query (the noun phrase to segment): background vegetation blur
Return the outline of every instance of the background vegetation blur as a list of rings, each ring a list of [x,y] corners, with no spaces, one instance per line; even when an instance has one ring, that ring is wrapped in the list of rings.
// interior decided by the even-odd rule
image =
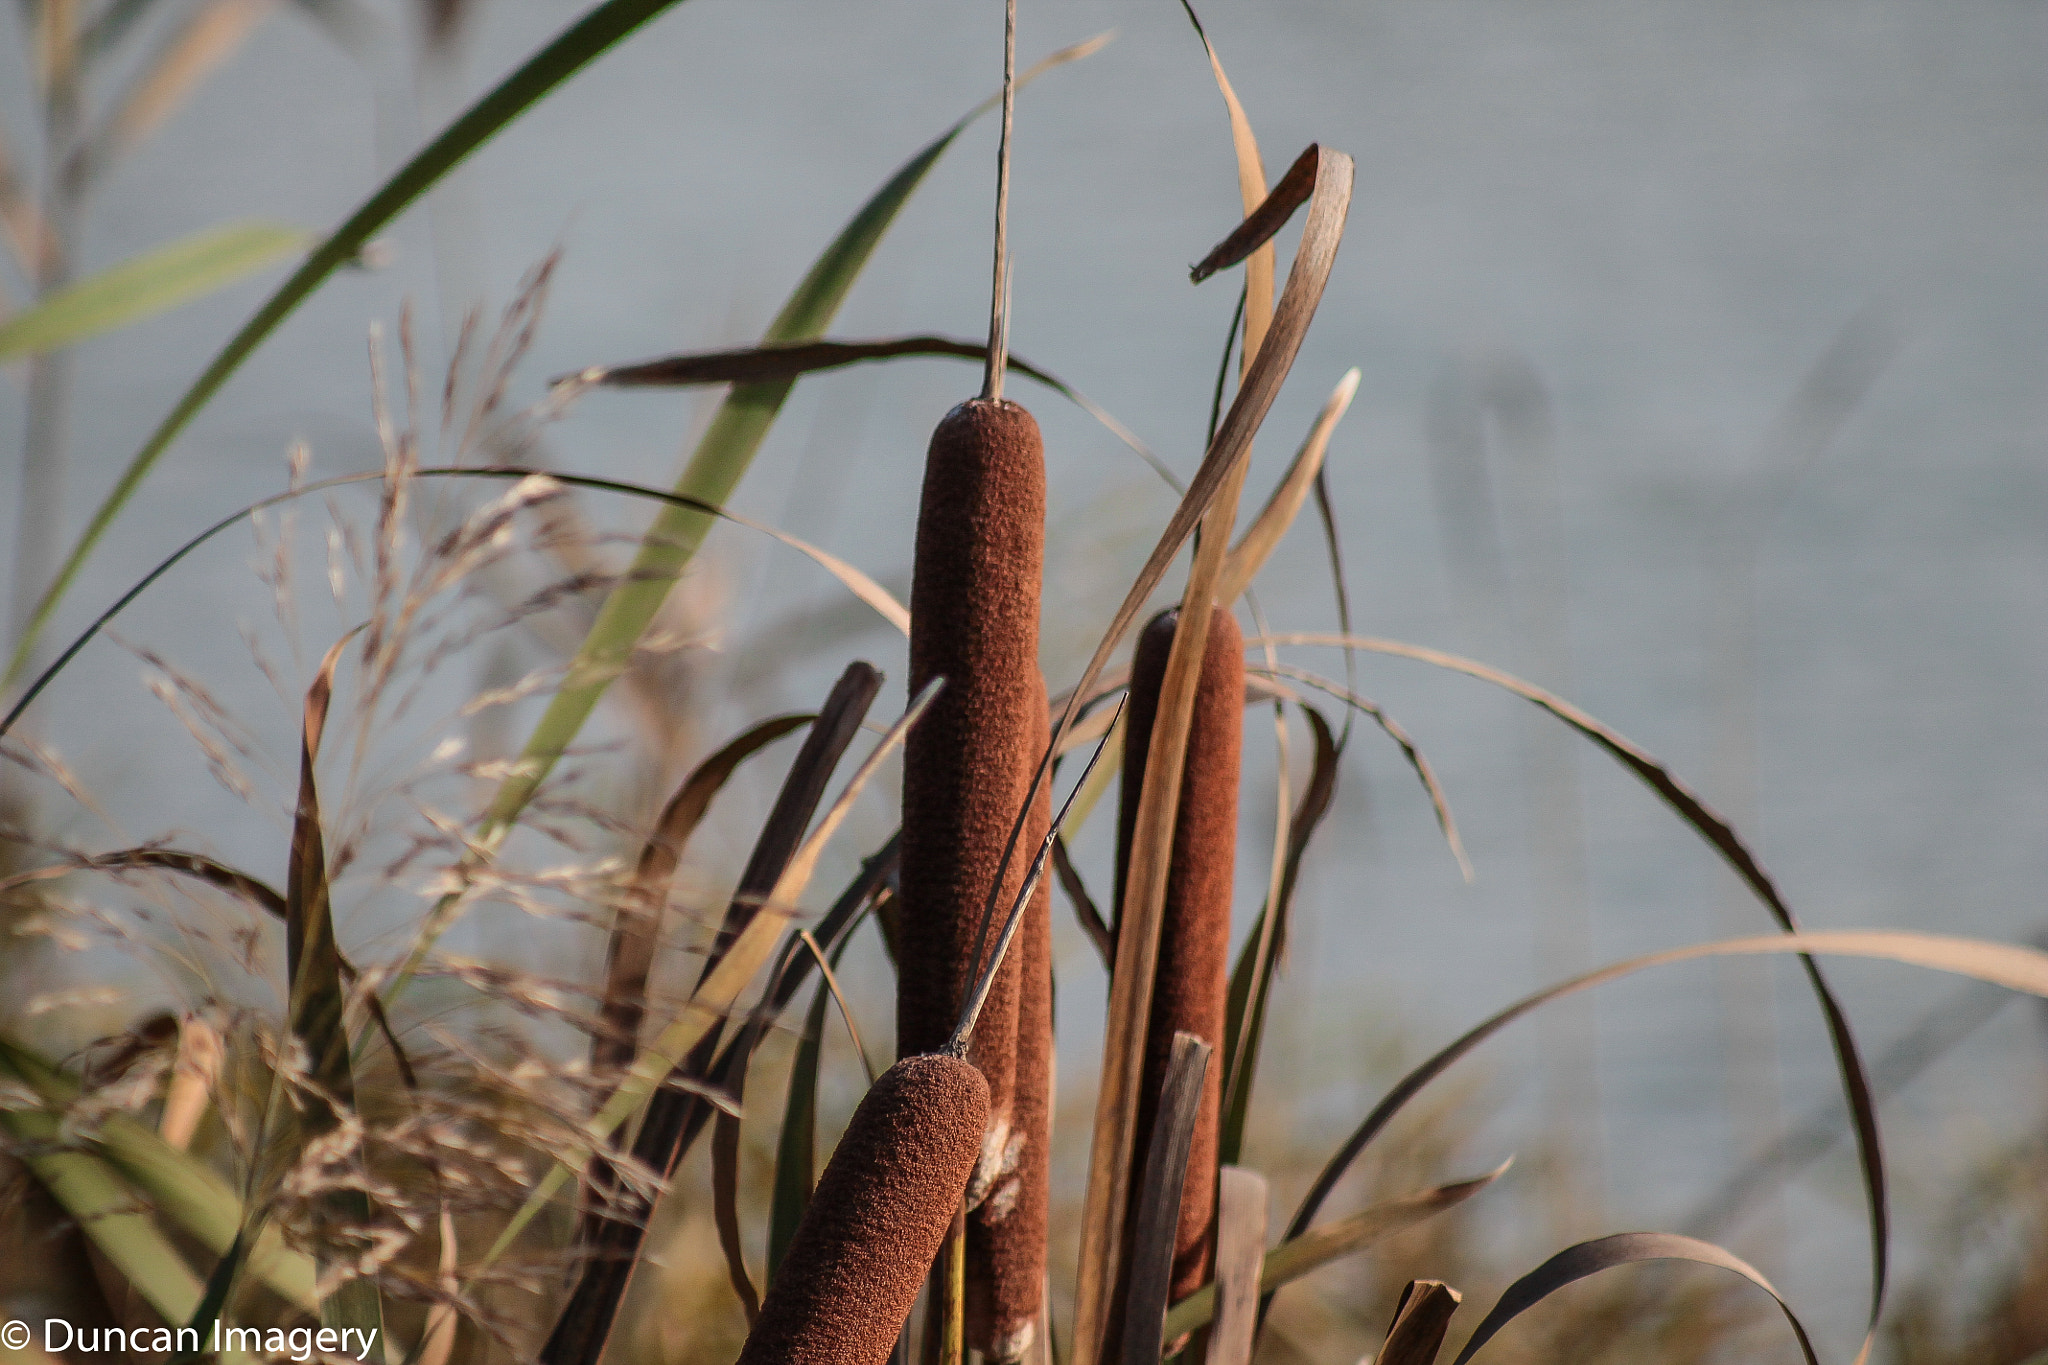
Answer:
[[[1735,821],[1811,927],[1902,926],[2026,941],[2042,929],[2048,732],[2043,725],[2048,289],[2039,9],[1888,2],[1780,8],[1733,4],[1208,4],[1202,16],[1265,144],[1269,172],[1310,139],[1359,158],[1352,223],[1327,299],[1253,463],[1252,486],[1270,485],[1339,374],[1363,373],[1327,463],[1357,629],[1482,657],[1563,694],[1653,749]],[[689,0],[602,57],[362,244],[172,443],[81,565],[28,662],[43,665],[108,601],[209,520],[301,479],[380,469],[409,421],[449,463],[522,462],[669,487],[721,395],[590,392],[545,422],[520,415],[586,365],[751,343],[856,204],[992,83],[991,12],[929,0],[861,8]],[[0,20],[0,430],[9,436],[10,651],[136,448],[308,247],[572,14],[521,0],[31,0]],[[1722,1239],[1770,1274],[1837,1356],[1854,1350],[1865,1291],[1863,1211],[1825,1033],[1791,963],[1684,967],[1571,1003],[1494,1046],[1345,1189],[1355,1202],[1520,1159],[1496,1191],[1283,1296],[1264,1350],[1330,1361],[1374,1349],[1404,1281],[1441,1277],[1477,1302],[1566,1240],[1662,1226]],[[1310,856],[1248,1149],[1286,1207],[1384,1085],[1473,1019],[1542,983],[1630,953],[1769,927],[1731,874],[1639,788],[1525,705],[1399,660],[1361,659],[1357,684],[1412,731],[1443,779],[1477,874],[1466,884],[1395,750],[1348,746],[1332,814]],[[0,774],[10,874],[68,853],[167,841],[284,883],[304,686],[361,601],[330,583],[391,519],[369,488],[281,510],[198,551],[62,674],[17,736],[35,755]],[[1117,25],[1117,43],[1019,97],[1013,351],[1078,386],[1185,477],[1198,459],[1231,301],[1181,273],[1239,214],[1226,128],[1207,66],[1178,6],[1025,3],[1026,59]],[[873,659],[902,704],[901,640],[813,562],[741,527],[721,526],[660,621],[671,645],[632,669],[541,812],[565,872],[459,924],[410,1035],[529,1094],[562,1081],[603,946],[573,893],[640,844],[664,797],[704,754],[771,712],[814,707],[849,658]],[[2043,1027],[2035,1004],[1886,965],[1834,967],[1884,1104],[1898,1267],[1881,1360],[2017,1362],[2048,1348]],[[405,681],[329,732],[349,777],[328,801],[341,943],[363,965],[404,956],[441,837],[488,796],[590,621],[596,598],[557,587],[618,570],[651,509],[585,492],[415,624]],[[227,1034],[280,1005],[281,936],[213,888],[71,878],[9,891],[0,1028],[155,1122],[184,1016]],[[958,362],[923,360],[805,377],[730,504],[905,590],[923,432],[963,389]],[[1056,690],[1077,668],[1176,498],[1089,413],[1034,394],[1052,464],[1044,667]],[[974,126],[917,192],[847,298],[833,336],[976,335],[983,313],[990,128]],[[1773,1360],[1783,1328],[1741,1290],[1655,1269],[1548,1304],[1499,1358]],[[700,1175],[662,1206],[658,1267],[629,1306],[631,1359],[729,1359],[744,1329]],[[17,1167],[9,1197],[1,1281],[8,1316],[133,1311],[63,1215]],[[1063,1176],[1054,1221],[1071,1224],[1102,1017],[1094,951],[1060,908]],[[712,904],[737,874],[778,781],[773,763],[743,768],[691,847],[676,902]],[[1325,552],[1306,516],[1258,586],[1274,629],[1335,630]],[[1264,894],[1276,767],[1257,739],[1247,754],[1239,933]],[[876,1057],[887,1050],[887,968],[864,938],[841,970]],[[420,486],[402,524],[426,547],[503,491]],[[842,884],[892,825],[882,794],[859,807],[818,881]],[[549,1316],[508,1290],[460,1329],[468,1353]],[[825,1124],[842,1122],[862,1084],[844,1037],[823,1044]],[[774,1152],[750,1127],[741,1172],[757,1228]],[[1072,840],[1084,880],[1108,882],[1101,817]],[[211,1118],[192,1140],[233,1148],[232,1120]],[[480,1196],[464,1243],[503,1215]]]

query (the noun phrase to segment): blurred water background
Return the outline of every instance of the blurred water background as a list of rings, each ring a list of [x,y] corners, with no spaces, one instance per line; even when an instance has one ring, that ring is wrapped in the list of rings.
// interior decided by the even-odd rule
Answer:
[[[1487,658],[1557,688],[1667,761],[1737,819],[1809,926],[1903,926],[2021,940],[2046,927],[2048,486],[2048,86],[2039,78],[2048,14],[2038,3],[1374,2],[1210,3],[1202,11],[1275,174],[1311,139],[1357,157],[1357,194],[1330,292],[1258,450],[1251,488],[1268,487],[1337,376],[1356,364],[1364,379],[1329,461],[1358,629]],[[307,441],[316,476],[377,465],[365,330],[413,299],[428,372],[438,372],[462,308],[500,307],[545,252],[564,254],[512,402],[585,365],[751,341],[820,245],[891,168],[995,84],[996,11],[951,0],[690,0],[525,117],[388,237],[389,264],[340,276],[261,350],[172,451],[67,600],[60,639],[207,519],[283,486],[289,443]],[[1393,1056],[1415,1057],[1550,976],[1629,954],[1768,925],[1713,857],[1640,786],[1583,744],[1554,742],[1524,704],[1414,663],[1362,657],[1358,685],[1411,729],[1444,779],[1478,872],[1465,886],[1397,752],[1361,731],[1308,873],[1282,1007],[1297,1114],[1304,1130],[1336,1132],[1373,1102]],[[1115,45],[1031,88],[1017,111],[1014,351],[1084,389],[1185,473],[1197,460],[1233,285],[1189,286],[1185,270],[1238,216],[1224,111],[1178,6],[1024,0],[1023,59],[1115,26]],[[1518,1029],[1471,1064],[1498,1116],[1469,1155],[1535,1154],[1562,1095],[1585,1180],[1576,1234],[1682,1224],[1778,1125],[1840,1110],[1819,1017],[1790,963],[1675,968],[1607,989],[1576,1023]],[[95,197],[82,243],[86,270],[230,216],[333,225],[437,123],[573,16],[566,4],[479,0],[450,60],[417,66],[411,10],[375,9],[384,26],[353,56],[289,4]],[[932,360],[805,379],[735,503],[903,588],[924,439],[936,417],[977,383],[969,366]],[[129,837],[193,830],[231,860],[280,869],[285,802],[267,822],[219,787],[139,684],[133,658],[103,643],[57,686],[39,723]],[[831,580],[766,541],[722,528],[709,568],[729,613],[707,679],[706,744],[771,710],[809,704],[856,652],[902,680],[901,640],[840,602]],[[2037,1009],[2008,1005],[1887,1104],[1902,1267],[1908,1274],[1959,1180],[2043,1115],[2048,1044]],[[1021,383],[1048,436],[1052,505],[1045,669],[1055,689],[1069,681],[1173,503],[1162,484],[1088,416]],[[911,204],[832,330],[844,338],[983,328],[993,126],[974,128]],[[276,272],[82,348],[62,522],[67,543],[146,432],[276,278]],[[288,775],[296,717],[250,664],[236,625],[270,613],[239,533],[183,566],[119,627],[203,679]],[[1732,1232],[1839,1349],[1859,1335],[1864,1249],[1853,1164],[1840,1146]],[[595,393],[549,434],[560,467],[666,485],[703,402],[679,395]],[[1957,983],[1893,967],[1831,967],[1873,1058],[1957,995]],[[1335,629],[1320,540],[1306,517],[1258,587],[1276,629]],[[1086,1094],[1100,982],[1076,934],[1063,952],[1063,1082]],[[1256,908],[1270,836],[1270,726],[1253,719],[1241,914]],[[0,120],[31,128],[28,40],[12,8],[0,26]],[[596,944],[559,927],[499,940],[497,954],[557,971]],[[1111,839],[1098,820],[1076,851],[1102,895]],[[13,461],[25,401],[1,383],[0,428]],[[591,499],[592,515],[630,532],[644,510]],[[448,665],[462,688],[490,661],[482,654]],[[873,801],[855,842],[886,832]],[[1532,1259],[1557,1243],[1515,1228]],[[52,809],[84,841],[91,821]]]

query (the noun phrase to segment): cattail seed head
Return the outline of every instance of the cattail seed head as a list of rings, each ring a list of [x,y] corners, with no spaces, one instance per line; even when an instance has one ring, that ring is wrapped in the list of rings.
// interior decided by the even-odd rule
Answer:
[[[980,1149],[987,1113],[987,1086],[979,1071],[961,1058],[939,1054],[908,1057],[891,1066],[866,1093],[826,1167],[738,1359],[738,1365],[884,1365],[951,1224]]]
[[[898,1055],[932,1051],[950,1038],[971,984],[976,944],[1010,834],[1044,743],[1043,690],[1037,668],[1038,621],[1043,562],[1045,477],[1042,441],[1034,418],[1018,403],[976,399],[957,406],[942,419],[931,438],[921,498],[912,589],[909,685],[914,692],[939,675],[948,683],[906,742],[898,986]],[[1018,975],[1014,958],[995,981],[971,1039],[968,1056],[989,1081],[991,1116],[968,1202],[984,1199],[1001,1167],[1012,1121]],[[1032,854],[1020,838],[994,900],[996,917],[1006,913],[1023,881]],[[984,959],[992,951],[1001,926],[998,917],[981,946]]]
[[[1050,877],[1045,877],[1035,891],[1008,958],[1016,970],[1018,995],[1012,1123],[1001,1169],[988,1194],[968,1221],[967,1340],[993,1362],[1022,1360],[1034,1342],[1044,1289],[1048,1227],[1054,1046],[1052,1010]],[[1051,784],[1040,785],[1019,855],[1034,857],[1051,825]],[[1037,690],[1037,725],[1043,740],[1050,740],[1047,702],[1042,683]]]
[[[1214,607],[1200,670],[1185,755],[1149,1020],[1134,1151],[1147,1152],[1175,1031],[1191,1033],[1220,1054],[1224,1040],[1244,690],[1242,633],[1227,608]],[[1221,1063],[1207,1069],[1183,1190],[1170,1296],[1176,1301],[1206,1283],[1213,1256],[1221,1093]],[[1127,870],[1147,756],[1178,613],[1169,610],[1148,623],[1134,654],[1121,787],[1118,856],[1119,889]],[[1129,1226],[1134,1226],[1138,1190],[1134,1181]]]

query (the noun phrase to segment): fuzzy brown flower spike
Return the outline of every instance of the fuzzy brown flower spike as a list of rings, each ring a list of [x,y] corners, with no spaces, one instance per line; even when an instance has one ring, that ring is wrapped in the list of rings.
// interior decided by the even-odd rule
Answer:
[[[1243,644],[1240,629],[1228,610],[1217,606],[1213,611],[1192,714],[1175,829],[1148,1030],[1134,1151],[1147,1151],[1175,1031],[1189,1032],[1220,1053],[1225,1024],[1244,690]],[[1170,1299],[1177,1301],[1207,1282],[1213,1257],[1220,1120],[1220,1066],[1211,1066],[1205,1079],[1181,1202]],[[1135,652],[1126,718],[1125,761],[1121,780],[1117,886],[1124,882],[1153,726],[1178,613],[1169,610],[1148,623]],[[1135,1226],[1136,1181],[1128,1226]]]
[[[897,1016],[899,1056],[937,1050],[951,1037],[969,989],[978,935],[1016,815],[1022,807],[1046,736],[1037,647],[1045,513],[1044,451],[1035,419],[1016,403],[975,399],[957,406],[941,420],[930,442],[918,524],[912,589],[909,685],[914,693],[938,675],[948,684],[906,740]],[[982,1158],[967,1194],[970,1206],[984,1197],[998,1174],[1012,1123],[1019,954],[1012,953],[998,976],[974,1030],[968,1055],[990,1084],[990,1111]],[[1020,840],[1003,880],[981,954],[989,955],[1035,851]]]
[[[1018,976],[1013,1118],[1001,1169],[968,1223],[966,1340],[994,1363],[1024,1359],[1034,1343],[1045,1281],[1048,1226],[1053,1069],[1050,878],[1037,887],[1009,955]],[[1051,821],[1051,787],[1041,785],[1017,856],[1028,858],[1042,845]],[[1041,683],[1036,692],[1039,733],[1049,740],[1046,695]]]
[[[741,1352],[737,1365],[881,1365],[888,1360],[925,1277],[950,1226],[980,1149],[989,1096],[981,1073],[961,1058],[941,1054],[907,1057],[883,1074],[863,1099],[827,1165]]]

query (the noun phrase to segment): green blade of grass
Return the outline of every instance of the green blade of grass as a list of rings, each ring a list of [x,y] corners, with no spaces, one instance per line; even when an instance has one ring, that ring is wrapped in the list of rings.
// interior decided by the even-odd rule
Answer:
[[[343,1121],[336,1109],[353,1109],[355,1096],[345,1015],[346,996],[331,915],[329,884],[315,777],[316,760],[331,699],[335,669],[353,631],[330,647],[306,695],[303,715],[299,790],[288,863],[286,916],[290,1030],[306,1053],[308,1078],[319,1094],[304,1106],[299,1125],[302,1138],[313,1139],[331,1131]],[[369,1358],[383,1364],[382,1300],[374,1281],[353,1275],[320,1301],[322,1326],[355,1330],[371,1342]],[[324,1196],[328,1214],[345,1228],[366,1229],[372,1220],[368,1193],[352,1187]]]
[[[0,683],[12,683],[24,667],[58,603],[101,538],[170,445],[261,343],[340,267],[356,258],[368,241],[466,158],[583,67],[680,0],[606,0],[560,34],[466,110],[379,187],[312,252],[211,361],[132,458],[98,508],[37,605]],[[1108,40],[1104,37],[1068,52],[1082,57]]]
[[[125,1114],[114,1113],[101,1120],[86,1141],[95,1156],[107,1162],[165,1218],[217,1255],[227,1255],[242,1221],[242,1201],[227,1181],[195,1157],[170,1145],[154,1131]],[[272,1229],[258,1241],[251,1268],[276,1294],[312,1312],[318,1306],[314,1291],[317,1270],[311,1257],[286,1247]],[[77,1099],[81,1087],[38,1055],[5,1038],[0,1038],[0,1067],[10,1068],[52,1109],[60,1109]]]
[[[816,1092],[829,992],[821,979],[807,1014],[804,1032],[792,1064],[772,1186],[768,1268],[770,1285],[807,1206],[815,1180]]]
[[[55,608],[99,541],[169,446],[261,343],[341,266],[356,258],[368,241],[463,160],[573,74],[678,0],[607,0],[564,31],[469,108],[387,180],[299,266],[217,354],[136,453],[103,500],[40,601],[0,682],[12,682],[24,667]]]
[[[619,672],[714,521],[692,508],[671,506],[658,513],[622,582],[607,596],[565,679],[524,748],[513,772],[496,792],[477,840],[482,847],[496,847]],[[894,219],[930,170],[966,128],[996,103],[992,98],[969,112],[908,160],[865,202],[812,266],[764,333],[765,346],[787,346],[820,338]],[[706,430],[674,490],[684,497],[722,505],[739,482],[793,388],[793,377],[735,384]],[[1057,53],[1019,78],[1019,85],[1054,65],[1089,55],[1107,41],[1106,35]]]
[[[120,328],[202,296],[246,276],[306,244],[313,235],[301,229],[268,222],[239,222],[204,230],[104,269],[0,323],[0,362],[59,349]]]

